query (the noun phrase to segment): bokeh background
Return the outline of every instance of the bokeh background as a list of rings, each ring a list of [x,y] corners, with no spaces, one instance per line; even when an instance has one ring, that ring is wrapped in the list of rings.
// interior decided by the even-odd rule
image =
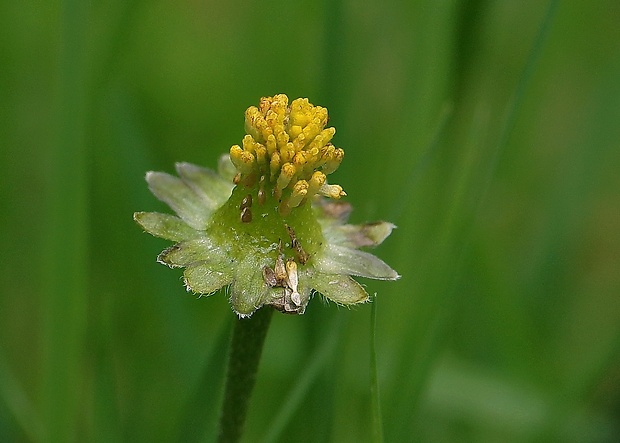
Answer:
[[[332,180],[344,186],[355,209],[352,221],[390,220],[399,227],[376,252],[403,275],[399,282],[364,282],[376,296],[376,356],[385,441],[480,442],[614,442],[620,439],[620,3],[616,0],[574,1],[382,1],[98,1],[0,2],[0,246],[0,441],[213,441],[219,410],[228,339],[234,317],[223,294],[197,300],[180,284],[181,271],[158,266],[154,257],[169,243],[142,233],[132,220],[134,210],[169,211],[148,192],[143,176],[147,170],[173,171],[174,161],[186,161],[214,167],[218,156],[243,138],[243,111],[263,96],[283,92],[327,107],[337,132],[334,142],[346,150],[347,158]],[[246,442],[363,442],[371,440],[370,356],[371,306],[346,310],[315,299],[303,317],[275,316],[270,330],[247,423]]]

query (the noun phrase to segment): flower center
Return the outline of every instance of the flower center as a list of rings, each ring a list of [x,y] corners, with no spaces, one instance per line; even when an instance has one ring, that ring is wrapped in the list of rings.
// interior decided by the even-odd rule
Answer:
[[[245,127],[248,134],[243,138],[242,146],[235,145],[230,148],[230,158],[237,171],[234,182],[249,188],[258,187],[258,203],[263,203],[269,193],[279,201],[279,212],[284,215],[288,214],[292,208],[298,207],[314,195],[319,194],[336,199],[346,195],[341,186],[327,184],[326,176],[336,170],[344,157],[344,149],[334,147],[330,142],[335,133],[335,127],[324,128],[328,121],[328,113],[326,108],[312,105],[306,98],[298,98],[289,105],[287,95],[279,94],[272,97],[262,97],[258,108],[253,105],[247,109],[245,115]]]

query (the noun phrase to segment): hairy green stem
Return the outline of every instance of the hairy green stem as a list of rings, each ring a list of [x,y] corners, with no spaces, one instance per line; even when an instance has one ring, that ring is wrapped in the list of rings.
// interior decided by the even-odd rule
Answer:
[[[242,434],[249,402],[256,378],[260,358],[272,315],[274,310],[269,307],[262,307],[249,318],[237,320],[234,327],[230,351],[224,398],[220,423],[220,428],[218,440],[221,443],[233,443],[239,441]]]

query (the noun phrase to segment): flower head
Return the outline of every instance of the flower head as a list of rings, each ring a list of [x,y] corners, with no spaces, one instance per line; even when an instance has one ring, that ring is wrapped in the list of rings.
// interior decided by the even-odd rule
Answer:
[[[303,313],[313,293],[317,292],[337,304],[348,305],[368,301],[368,293],[351,276],[393,280],[400,276],[385,263],[359,247],[379,245],[395,227],[387,221],[355,226],[346,222],[352,206],[339,200],[345,193],[340,185],[328,184],[327,176],[339,167],[345,152],[330,143],[336,129],[327,127],[328,115],[326,108],[314,106],[305,99],[297,99],[289,104],[285,94],[262,98],[258,107],[251,106],[245,113],[246,134],[241,145],[231,146],[230,154],[221,157],[217,173],[188,163],[176,163],[178,178],[162,172],[150,172],[145,176],[150,189],[155,196],[169,205],[178,215],[143,212],[134,213],[134,218],[142,228],[153,235],[177,242],[158,256],[158,261],[172,267],[185,267],[183,277],[187,289],[199,294],[211,294],[223,287],[230,286],[230,300],[233,310],[241,317],[249,316],[263,305],[271,305],[285,313]]]

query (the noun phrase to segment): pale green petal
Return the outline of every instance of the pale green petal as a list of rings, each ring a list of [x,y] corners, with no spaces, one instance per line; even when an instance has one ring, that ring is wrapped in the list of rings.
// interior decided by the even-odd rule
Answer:
[[[231,161],[229,154],[224,154],[219,157],[218,163],[218,173],[224,180],[231,183],[237,173],[237,171],[235,167]]]
[[[178,217],[168,214],[149,212],[136,212],[134,215],[134,220],[147,232],[155,236],[169,240],[176,241],[180,241],[197,237],[200,233],[188,225]]]
[[[332,226],[324,229],[324,233],[329,242],[342,246],[352,248],[356,248],[368,246],[376,246],[382,243],[391,233],[395,226],[390,222],[378,222],[361,225],[352,225],[348,224],[336,226]]]
[[[312,277],[311,282],[315,290],[319,292],[328,299],[338,304],[345,305],[350,305],[368,301],[368,295],[364,288],[357,282],[347,275],[333,275],[317,273]]]
[[[235,278],[232,284],[230,302],[235,312],[241,317],[246,317],[251,315],[255,310],[259,308],[269,299],[270,293],[270,289],[264,281],[263,276],[262,265],[257,262],[254,257],[249,256],[237,264]]]
[[[372,254],[363,251],[335,245],[326,245],[323,252],[317,255],[315,262],[316,269],[327,274],[346,274],[377,279],[388,280],[394,280],[400,277],[395,271],[384,262]]]
[[[216,245],[208,237],[202,237],[177,243],[163,251],[157,258],[158,262],[165,264],[171,267],[178,267],[187,266],[193,263],[201,261],[209,262],[223,268],[232,268],[232,262],[225,251]]]
[[[230,196],[234,185],[232,181],[228,182],[221,177],[220,175],[209,169],[192,164],[183,162],[184,163],[176,163],[176,169],[180,177],[193,191],[204,199],[209,205],[211,210],[215,209],[225,202]]]
[[[183,274],[186,287],[194,293],[203,294],[211,294],[231,283],[233,278],[231,272],[226,272],[220,269],[214,268],[212,263],[204,262],[197,262],[186,268]]]
[[[195,229],[201,230],[205,229],[208,220],[212,212],[205,200],[198,195],[179,178],[160,172],[151,172],[147,172],[146,180],[152,193],[159,199],[169,205],[177,214],[182,219],[189,225]]]

